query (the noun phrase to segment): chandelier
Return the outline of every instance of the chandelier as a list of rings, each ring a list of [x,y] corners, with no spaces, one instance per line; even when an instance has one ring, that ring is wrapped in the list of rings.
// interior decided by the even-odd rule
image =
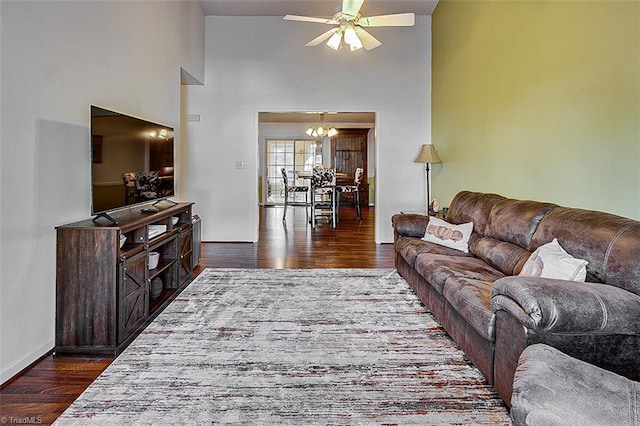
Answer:
[[[334,127],[324,128],[324,112],[321,116],[321,124],[317,127],[309,127],[305,133],[310,136],[317,137],[331,137],[335,136],[338,132]]]

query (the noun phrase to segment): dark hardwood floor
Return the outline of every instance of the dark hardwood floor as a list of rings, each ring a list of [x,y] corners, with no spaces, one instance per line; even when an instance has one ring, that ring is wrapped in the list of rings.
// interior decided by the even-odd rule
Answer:
[[[340,211],[340,223],[335,230],[328,223],[321,223],[313,230],[307,223],[304,209],[300,207],[288,208],[286,224],[282,222],[282,208],[260,208],[260,230],[258,243],[203,243],[201,262],[195,274],[208,267],[250,268],[394,268],[393,244],[375,244],[374,239],[374,209],[363,209],[363,222],[358,222],[353,207],[344,206]],[[4,385],[0,391],[0,423],[5,424],[51,424],[100,374],[111,362],[112,358],[91,358],[68,356],[53,356],[50,353],[16,378]]]

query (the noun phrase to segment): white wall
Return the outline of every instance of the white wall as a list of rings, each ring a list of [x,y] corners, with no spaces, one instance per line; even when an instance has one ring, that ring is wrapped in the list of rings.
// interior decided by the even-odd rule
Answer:
[[[377,170],[376,183],[376,242],[393,242],[390,217],[401,210],[417,210],[424,206],[423,166],[413,162],[422,144],[430,140],[430,118],[431,16],[418,16],[414,28],[375,28],[371,31],[384,45],[371,51],[334,51],[324,46],[310,48],[303,45],[327,29],[325,25],[284,21],[278,17],[206,17],[205,86],[189,86],[184,96],[188,114],[200,114],[200,122],[188,123],[189,144],[187,148],[188,173],[185,197],[196,202],[195,209],[203,219],[203,241],[256,241],[258,233],[258,111],[376,111]],[[247,161],[247,169],[235,170],[235,161]]]
[[[54,344],[55,314],[55,226],[90,217],[90,105],[95,104],[170,125],[180,134],[180,88],[181,67],[198,80],[204,80],[204,18],[198,2],[186,1],[142,2],[136,1],[98,2],[72,1],[4,1],[0,2],[1,26],[1,185],[0,342],[1,382],[5,381],[52,348]]]

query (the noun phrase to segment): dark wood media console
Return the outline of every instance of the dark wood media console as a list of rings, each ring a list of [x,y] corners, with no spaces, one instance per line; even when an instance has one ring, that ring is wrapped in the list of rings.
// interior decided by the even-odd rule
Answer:
[[[111,214],[117,224],[102,218],[95,220],[90,219],[57,227],[56,318],[56,336],[55,353],[68,353],[90,355],[117,355],[180,293],[193,278],[193,254],[192,203],[180,203],[169,206],[157,205],[158,213],[140,214],[140,206]],[[159,261],[155,269],[148,269],[151,252],[159,253]],[[127,237],[125,243],[120,247],[121,236]]]

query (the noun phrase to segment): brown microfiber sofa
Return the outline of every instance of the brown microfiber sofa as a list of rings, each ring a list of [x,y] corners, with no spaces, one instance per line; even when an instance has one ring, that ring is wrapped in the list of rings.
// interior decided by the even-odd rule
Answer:
[[[640,380],[640,222],[607,213],[565,207],[543,202],[509,199],[499,195],[462,191],[453,198],[445,220],[454,224],[474,222],[467,253],[422,240],[429,217],[415,214],[397,214],[393,216],[395,260],[397,270],[408,282],[424,304],[441,323],[449,334],[495,388],[509,407],[514,374],[521,353],[528,345],[546,343],[569,355],[635,380]],[[588,261],[586,282],[517,276],[533,251],[554,239],[572,256]]]

